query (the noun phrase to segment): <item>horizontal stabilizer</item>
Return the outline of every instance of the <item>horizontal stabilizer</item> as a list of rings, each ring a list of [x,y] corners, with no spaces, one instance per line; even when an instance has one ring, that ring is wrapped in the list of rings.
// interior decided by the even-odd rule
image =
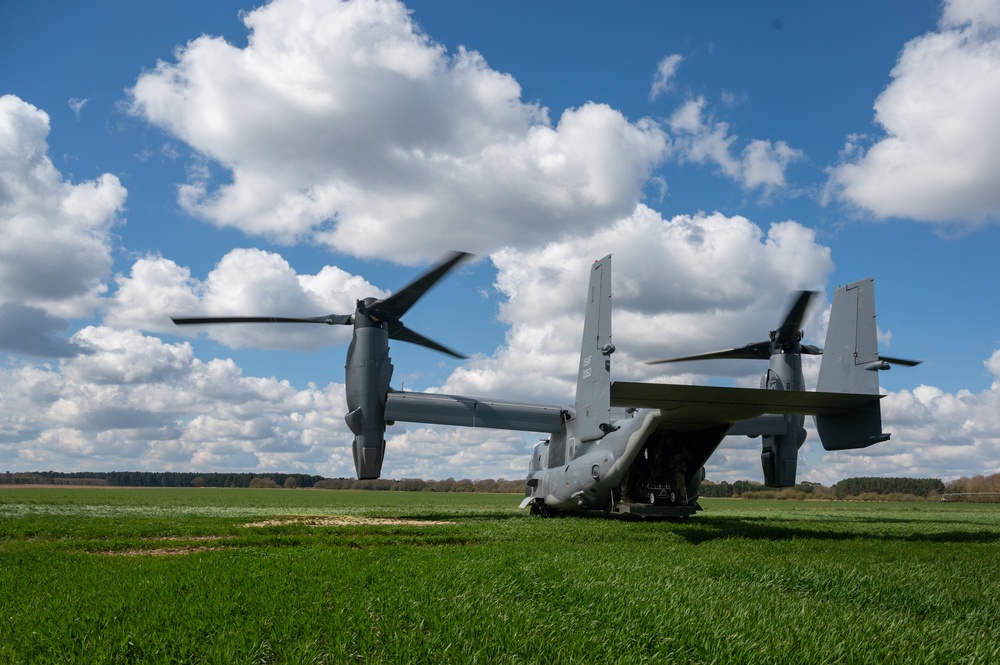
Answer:
[[[561,407],[438,394],[407,392],[391,392],[386,396],[385,419],[390,422],[394,421],[532,432],[556,433],[561,430],[567,410]]]
[[[616,381],[611,384],[611,406],[660,409],[668,424],[693,426],[711,426],[752,419],[765,414],[842,415],[868,403],[877,403],[880,395],[774,390],[669,384],[637,383]]]
[[[882,432],[881,413],[878,403],[871,403],[849,413],[837,416],[823,416],[815,419],[817,429],[824,449],[832,451],[864,448],[874,444],[889,440],[890,434]]]

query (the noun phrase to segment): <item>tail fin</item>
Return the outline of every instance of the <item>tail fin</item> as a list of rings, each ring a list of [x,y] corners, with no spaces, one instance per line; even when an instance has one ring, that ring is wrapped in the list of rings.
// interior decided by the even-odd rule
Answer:
[[[888,367],[878,356],[874,298],[874,281],[870,278],[836,288],[817,387],[818,392],[878,394],[879,390],[877,371]],[[847,414],[835,416],[816,416],[815,421],[823,445],[826,450],[839,450],[863,448],[888,439],[889,435],[882,432],[880,404],[874,401]]]
[[[588,292],[576,396],[576,432],[581,442],[589,441],[601,438],[610,429],[610,355],[614,350],[611,332],[611,256],[609,255],[593,263]]]

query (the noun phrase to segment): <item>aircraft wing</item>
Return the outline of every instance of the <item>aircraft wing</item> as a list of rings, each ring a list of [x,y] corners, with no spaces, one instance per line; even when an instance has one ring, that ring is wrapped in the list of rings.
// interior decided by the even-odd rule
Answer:
[[[680,429],[696,429],[747,420],[766,414],[787,414],[832,416],[844,414],[881,399],[881,395],[869,394],[793,391],[669,384],[626,382],[616,381],[611,384],[611,406],[616,407],[629,407],[661,409],[668,425]]]
[[[484,398],[476,398],[439,394],[391,391],[386,397],[385,420],[430,424],[501,429],[519,431],[555,433],[561,431],[564,420],[573,414],[568,410],[557,406],[531,404]]]

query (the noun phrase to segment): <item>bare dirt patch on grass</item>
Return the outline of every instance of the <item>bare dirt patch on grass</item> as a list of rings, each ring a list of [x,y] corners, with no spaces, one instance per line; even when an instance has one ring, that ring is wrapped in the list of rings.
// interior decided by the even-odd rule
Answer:
[[[208,551],[218,551],[223,549],[223,545],[213,545],[215,546],[186,544],[170,547],[134,548],[114,550],[91,551],[91,553],[107,556],[166,556],[190,554]],[[221,535],[217,536],[169,536],[146,538],[142,538],[142,542],[159,543],[165,543],[178,541],[188,543],[207,541],[215,541],[226,540],[236,537],[229,535]]]
[[[340,515],[302,516],[279,518],[243,524],[244,528],[259,528],[292,525],[303,525],[311,527],[328,527],[365,525],[388,526],[438,526],[456,524],[450,521],[401,518],[386,518]],[[114,550],[91,551],[92,554],[107,556],[174,556],[224,550],[226,546],[219,544],[206,545],[184,544],[168,547],[133,548]],[[237,537],[232,535],[217,535],[215,536],[170,536],[143,538],[142,541],[154,544],[175,542],[194,543],[202,541],[216,542]]]
[[[434,526],[454,524],[454,522],[435,520],[427,520],[403,518],[384,518],[338,515],[332,516],[303,516],[275,519],[243,524],[242,527],[253,528],[299,524],[318,527],[339,526],[371,525],[388,526]]]
[[[202,552],[215,551],[219,551],[224,548],[220,546],[192,546],[194,545],[165,548],[134,548],[122,550],[111,550],[96,552],[94,554],[109,556],[171,556],[191,554]]]

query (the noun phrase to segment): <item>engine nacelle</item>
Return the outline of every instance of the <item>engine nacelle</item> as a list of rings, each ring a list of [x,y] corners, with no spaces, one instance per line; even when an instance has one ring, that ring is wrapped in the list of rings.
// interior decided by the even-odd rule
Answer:
[[[771,487],[790,487],[795,485],[797,468],[798,452],[806,437],[806,431],[802,425],[804,420],[801,416],[785,415],[787,434],[761,436],[762,442],[761,462],[766,486]]]
[[[358,479],[376,479],[380,477],[385,448],[385,406],[393,369],[388,353],[388,333],[383,327],[374,325],[360,326],[356,323],[355,335],[348,349],[345,371],[346,395],[348,410],[344,420],[354,434],[353,453]]]

